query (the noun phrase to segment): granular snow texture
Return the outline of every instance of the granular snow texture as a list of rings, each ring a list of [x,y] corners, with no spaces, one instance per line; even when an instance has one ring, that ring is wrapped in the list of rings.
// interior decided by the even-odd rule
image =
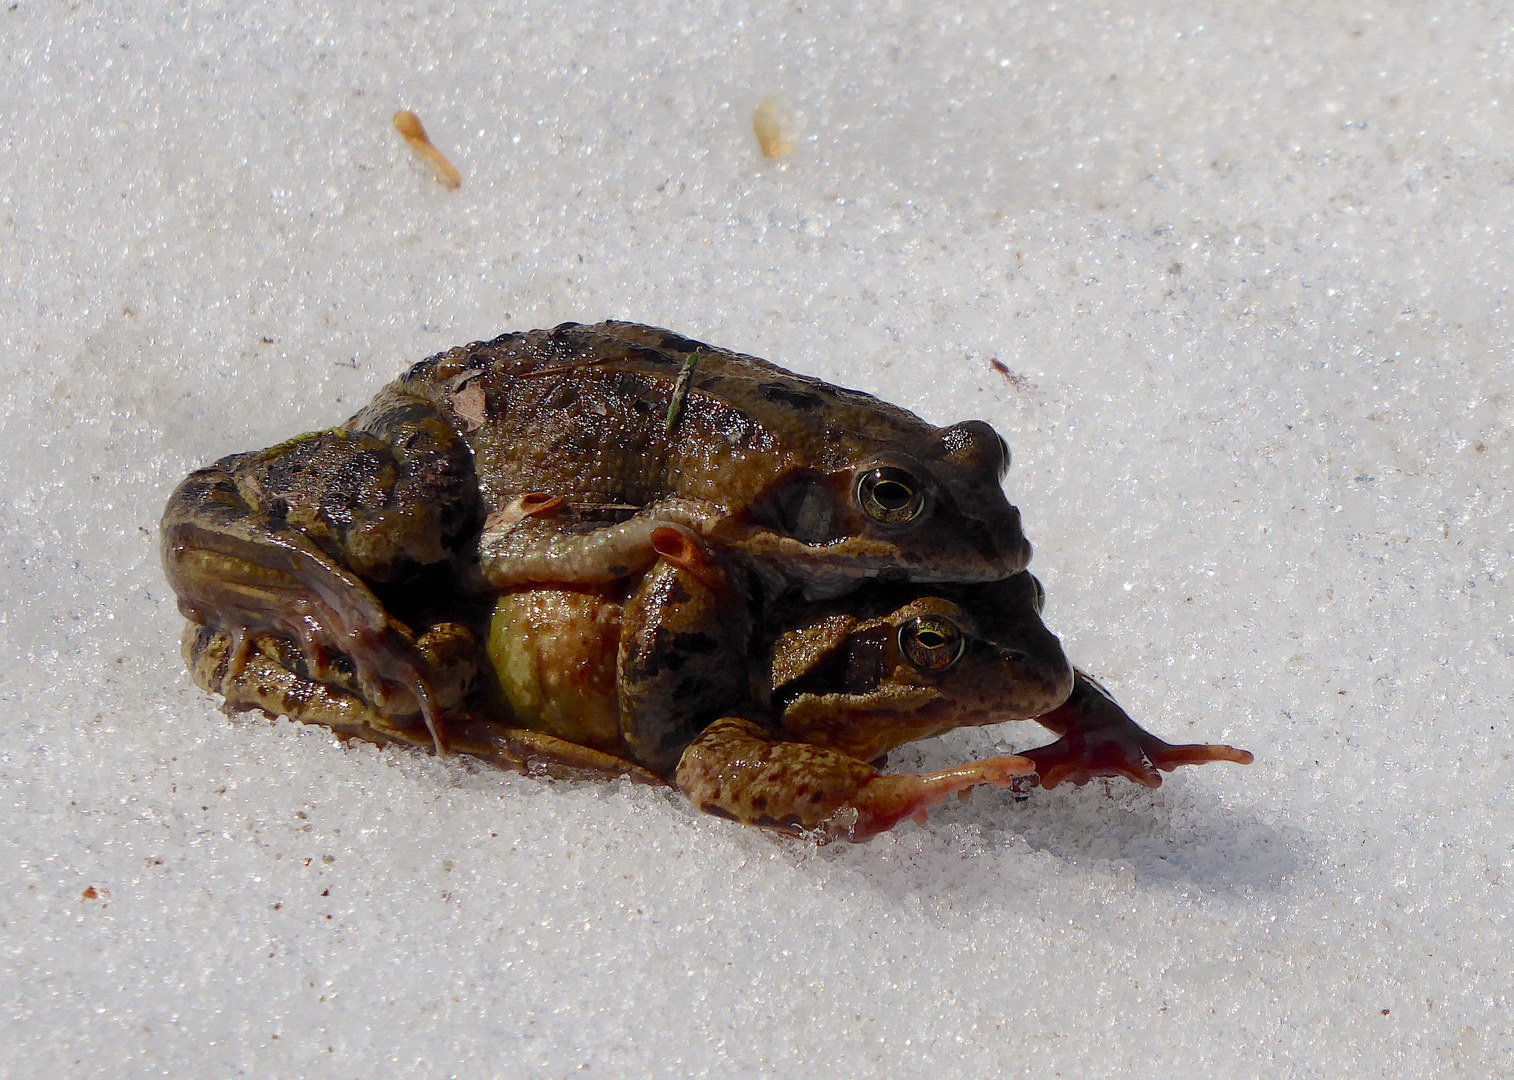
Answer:
[[[76,4],[23,0],[0,7],[0,446],[0,690],[7,707],[0,820],[0,1076],[1481,1077],[1514,1073],[1510,895],[1514,882],[1510,282],[1514,275],[1514,6],[1497,4],[907,3],[512,5]],[[222,714],[182,671],[179,615],[158,566],[156,526],[167,492],[191,467],[343,420],[414,359],[504,331],[604,318],[645,321],[880,395],[939,423],[981,416],[1013,445],[1010,497],[1023,509],[1055,630],[1140,721],[1173,741],[1228,741],[1256,752],[1255,765],[1180,770],[1157,792],[1106,781],[1014,799],[989,790],[862,846],[810,847],[697,814],[676,794],[617,783],[547,783],[415,753],[342,745],[323,729]],[[896,756],[895,768],[935,768],[1047,741],[1032,724],[952,734]],[[397,108],[413,109],[464,176],[459,192],[442,189],[389,126]],[[762,158],[751,115],[766,100],[793,152]]]

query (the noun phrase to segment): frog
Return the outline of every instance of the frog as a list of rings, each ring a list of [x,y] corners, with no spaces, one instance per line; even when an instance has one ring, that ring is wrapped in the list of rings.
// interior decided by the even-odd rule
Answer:
[[[881,758],[900,745],[957,728],[1046,713],[1067,697],[1073,669],[1036,608],[1037,586],[1024,574],[974,590],[875,583],[831,601],[776,603],[749,640],[754,643],[741,670],[741,686],[691,687],[681,679],[659,683],[671,711],[687,714],[671,764],[626,735],[618,716],[625,694],[618,677],[628,668],[626,644],[647,620],[635,605],[657,590],[524,586],[500,593],[481,632],[472,634],[466,620],[442,619],[413,637],[418,651],[452,676],[435,690],[452,718],[452,750],[515,771],[564,777],[613,776],[680,787],[698,809],[746,824],[822,839],[864,840],[975,786],[1006,787],[1035,773],[1031,760],[1008,754],[924,775],[885,775]],[[223,695],[228,710],[254,709],[328,727],[347,737],[430,749],[429,736],[417,711],[387,712],[368,700],[351,667],[335,663],[318,679],[294,639],[264,632],[252,635],[237,667],[231,634],[189,621],[184,655],[198,685]],[[665,554],[645,574],[674,588],[707,585],[720,570],[705,548],[690,541],[684,551]]]
[[[677,750],[670,763],[633,737],[621,720],[630,643],[648,620],[636,605],[658,590],[518,587],[496,597],[485,631],[477,637],[462,623],[442,619],[413,640],[453,677],[437,693],[455,712],[453,750],[514,771],[562,776],[623,776],[642,783],[672,783],[700,810],[742,823],[815,839],[865,841],[909,818],[924,824],[929,808],[979,786],[1004,788],[1038,781],[1084,783],[1095,775],[1147,775],[1152,763],[1162,769],[1214,760],[1250,761],[1244,751],[1212,746],[1172,747],[1105,710],[1084,730],[1082,704],[1066,708],[1087,686],[1041,618],[1045,592],[1028,572],[998,582],[941,586],[871,583],[842,597],[812,602],[791,593],[765,611],[744,664],[723,664],[745,676],[744,685],[691,686],[678,678],[657,683],[671,714],[683,716],[670,727]],[[190,621],[184,639],[185,658],[199,686],[224,695],[227,710],[255,709],[329,727],[346,737],[430,748],[420,716],[386,711],[369,701],[349,665],[317,679],[293,639],[257,633],[236,668],[232,635]],[[880,770],[892,749],[958,728],[1047,716],[1062,739],[1040,751],[1003,755],[923,775],[887,775]],[[728,585],[707,548],[662,537],[662,554],[646,576],[662,580],[668,591],[702,584],[713,597]],[[633,695],[646,692],[645,682],[631,679]]]
[[[545,584],[592,590],[656,581],[646,571],[661,560],[654,537],[673,535],[719,547],[742,566],[754,605],[797,588],[809,601],[842,595],[866,582],[987,582],[1010,579],[1027,567],[1032,549],[1001,483],[1011,461],[1008,446],[989,424],[975,419],[937,428],[898,406],[655,327],[605,321],[506,334],[442,352],[413,366],[344,424],[256,451],[228,456],[189,475],[171,494],[160,528],[163,567],[186,619],[227,634],[233,671],[248,660],[260,635],[293,641],[315,680],[353,677],[367,703],[384,712],[418,709],[437,752],[448,746],[444,684],[455,680],[407,629],[426,602],[481,603],[508,590]],[[709,612],[708,598],[656,607],[664,620],[685,621],[686,606]]]

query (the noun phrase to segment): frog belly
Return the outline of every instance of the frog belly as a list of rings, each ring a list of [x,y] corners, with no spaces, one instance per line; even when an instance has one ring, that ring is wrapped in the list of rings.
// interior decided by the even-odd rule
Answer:
[[[616,666],[621,630],[621,604],[592,593],[543,588],[501,594],[496,603],[487,636],[486,653],[511,722],[524,728],[611,753],[622,753]]]

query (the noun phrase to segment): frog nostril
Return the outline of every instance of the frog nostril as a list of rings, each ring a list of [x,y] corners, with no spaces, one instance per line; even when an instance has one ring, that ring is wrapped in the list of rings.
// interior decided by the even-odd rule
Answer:
[[[1017,650],[1006,650],[1005,655],[1007,660],[1012,663],[1018,664],[1022,664],[1029,658],[1025,652]]]

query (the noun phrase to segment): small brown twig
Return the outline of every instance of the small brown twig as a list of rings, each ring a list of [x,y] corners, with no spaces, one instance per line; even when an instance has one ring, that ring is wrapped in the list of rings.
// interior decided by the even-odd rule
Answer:
[[[392,123],[395,129],[404,139],[416,155],[431,168],[438,182],[450,190],[457,190],[461,184],[461,175],[452,164],[430,141],[418,117],[412,111],[400,110],[394,114]]]

